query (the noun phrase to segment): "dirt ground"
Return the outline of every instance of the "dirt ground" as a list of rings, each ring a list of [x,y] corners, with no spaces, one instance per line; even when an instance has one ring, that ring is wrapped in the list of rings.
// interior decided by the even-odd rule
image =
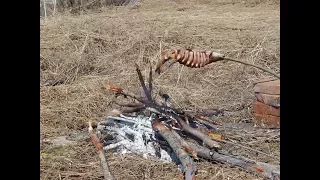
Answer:
[[[143,74],[147,74],[148,60],[155,66],[159,58],[160,48],[189,48],[201,50],[212,50],[224,53],[228,56],[269,68],[278,74],[280,73],[280,9],[278,1],[212,1],[206,0],[190,1],[146,0],[136,7],[105,7],[97,10],[83,12],[79,15],[67,14],[60,14],[40,24],[40,84],[53,82],[54,86],[45,86],[40,88],[40,131],[41,139],[50,140],[60,137],[87,131],[87,120],[100,121],[104,120],[112,108],[113,94],[103,87],[102,82],[106,80],[125,89],[139,92],[139,83],[134,67],[134,61],[143,68]],[[219,121],[242,123],[250,122],[252,117],[251,112],[251,104],[254,100],[253,82],[265,78],[274,78],[268,74],[253,68],[231,62],[219,62],[200,69],[189,69],[176,64],[162,75],[154,77],[154,92],[162,91],[168,94],[176,106],[189,109],[206,108],[222,108],[230,110],[223,117],[219,117]],[[55,146],[49,143],[44,143],[40,149],[40,179],[103,179],[98,155],[92,143],[88,139],[61,146]],[[183,179],[175,164],[169,164],[145,159],[138,155],[128,155],[118,156],[108,153],[107,157],[112,172],[116,179],[132,180],[145,179]],[[200,160],[197,164],[198,170],[197,179],[262,179],[239,169]],[[276,157],[280,156],[280,141],[269,140],[253,142],[246,142],[252,147]],[[279,164],[278,160],[251,152],[241,152],[252,159],[270,163]]]

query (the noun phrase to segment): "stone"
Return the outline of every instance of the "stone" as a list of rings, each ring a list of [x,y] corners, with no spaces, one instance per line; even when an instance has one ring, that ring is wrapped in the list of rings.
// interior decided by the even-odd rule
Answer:
[[[267,115],[255,113],[253,113],[253,121],[257,126],[265,128],[280,128],[280,117],[278,116]]]
[[[260,114],[269,115],[280,116],[280,107],[276,107],[265,104],[258,101],[257,101],[253,103],[253,112],[256,113]]]
[[[280,107],[280,95],[275,95],[260,93],[255,93],[255,95],[258,101],[259,101],[265,104],[276,107]]]
[[[280,95],[280,80],[272,80],[274,81],[269,81],[258,83],[254,86],[254,92],[259,93],[269,94],[274,95]]]

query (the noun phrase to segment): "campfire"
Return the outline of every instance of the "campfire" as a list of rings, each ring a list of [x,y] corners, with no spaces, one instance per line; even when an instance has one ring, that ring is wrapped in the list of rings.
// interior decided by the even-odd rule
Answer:
[[[136,64],[136,69],[141,86],[141,91],[140,96],[134,93],[116,86],[107,81],[103,84],[109,89],[114,92],[117,97],[121,96],[128,99],[134,99],[135,103],[122,104],[114,102],[120,109],[114,109],[106,121],[98,123],[94,132],[91,121],[89,125],[90,136],[100,153],[101,162],[104,173],[105,179],[114,179],[108,167],[104,152],[107,151],[112,151],[119,154],[134,153],[140,154],[144,157],[167,162],[173,162],[177,164],[179,168],[183,173],[186,180],[194,180],[197,172],[197,168],[194,161],[205,160],[237,167],[260,176],[271,179],[280,179],[280,166],[262,162],[258,162],[230,154],[224,148],[224,144],[233,143],[227,140],[223,132],[227,131],[230,133],[234,132],[234,127],[229,123],[219,123],[214,121],[209,117],[221,115],[225,111],[218,109],[205,109],[201,111],[187,111],[174,107],[168,100],[169,96],[166,94],[161,94],[161,99],[157,99],[153,97],[152,77],[152,71],[151,64],[148,80],[148,84],[146,85],[141,72],[140,67]],[[250,149],[258,153],[263,153],[252,148]],[[249,149],[251,148],[240,145],[240,147]],[[272,132],[272,130],[266,130],[265,131]]]

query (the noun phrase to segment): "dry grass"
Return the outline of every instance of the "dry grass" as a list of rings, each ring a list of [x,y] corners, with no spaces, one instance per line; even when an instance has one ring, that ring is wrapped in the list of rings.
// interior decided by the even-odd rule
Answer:
[[[96,152],[93,146],[89,143],[81,143],[76,146],[64,148],[54,148],[40,154],[41,161],[48,162],[51,163],[41,163],[40,172],[41,170],[41,179],[84,179],[82,180],[91,179],[102,179],[103,176],[100,170],[100,163],[99,159],[96,155]],[[127,180],[133,180],[148,179],[155,180],[157,179],[166,180],[170,179],[175,180],[179,180],[183,177],[174,163],[164,163],[159,161],[149,160],[137,155],[113,155],[109,153],[107,156],[109,163],[111,172],[112,172],[116,179]],[[199,170],[198,174],[196,176],[197,179],[255,179],[256,177],[239,169],[213,165],[210,162],[202,161],[197,163],[196,163]]]
[[[162,48],[177,47],[214,50],[225,53],[229,56],[267,67],[278,73],[280,72],[280,20],[279,6],[271,1],[264,3],[249,2],[232,4],[225,1],[188,1],[182,5],[174,1],[145,0],[139,8],[111,7],[102,8],[99,12],[89,12],[76,16],[66,13],[62,15],[58,15],[41,25],[40,42],[41,47],[40,70],[40,82],[51,81],[59,81],[60,85],[44,87],[40,89],[41,103],[41,135],[48,137],[68,134],[87,130],[85,123],[90,119],[97,121],[102,120],[111,108],[109,104],[113,98],[110,92],[103,88],[101,81],[107,80],[123,88],[138,91],[139,85],[133,65],[134,61],[147,70],[147,63],[149,59],[154,66],[158,60],[160,41]],[[253,81],[269,77],[269,75],[253,68],[230,62],[224,63],[220,62],[201,69],[188,69],[177,64],[159,77],[155,77],[154,85],[155,91],[161,90],[169,94],[173,102],[184,108],[215,107],[230,109],[235,111],[224,116],[221,120],[236,122],[251,121],[250,105],[254,99],[253,90]],[[41,152],[48,154],[41,161],[41,179],[77,179],[101,179],[101,175],[98,158],[94,148],[90,143],[81,143],[58,152],[46,148]],[[113,171],[117,179],[146,179],[181,179],[175,165],[161,163],[130,156],[118,157],[110,155],[109,160]],[[255,179],[251,175],[236,169],[224,168],[206,163],[201,163],[197,167],[207,173],[199,173],[198,179],[209,179],[216,175],[218,179]],[[278,145],[273,151],[278,152]],[[64,158],[70,159],[72,163]]]

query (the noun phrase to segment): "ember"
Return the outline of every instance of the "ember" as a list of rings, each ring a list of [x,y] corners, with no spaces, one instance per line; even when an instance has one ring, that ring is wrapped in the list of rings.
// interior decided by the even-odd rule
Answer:
[[[137,153],[142,155],[146,158],[158,159],[162,160],[166,162],[172,162],[171,156],[175,155],[171,153],[169,156],[168,152],[160,148],[159,144],[155,140],[156,138],[151,126],[152,119],[142,115],[135,117],[128,117],[121,115],[118,117],[109,116],[108,119],[105,123],[100,123],[98,129],[103,134],[107,134],[107,136],[103,139],[102,143],[105,150],[113,150],[117,153],[122,154],[133,153]]]

